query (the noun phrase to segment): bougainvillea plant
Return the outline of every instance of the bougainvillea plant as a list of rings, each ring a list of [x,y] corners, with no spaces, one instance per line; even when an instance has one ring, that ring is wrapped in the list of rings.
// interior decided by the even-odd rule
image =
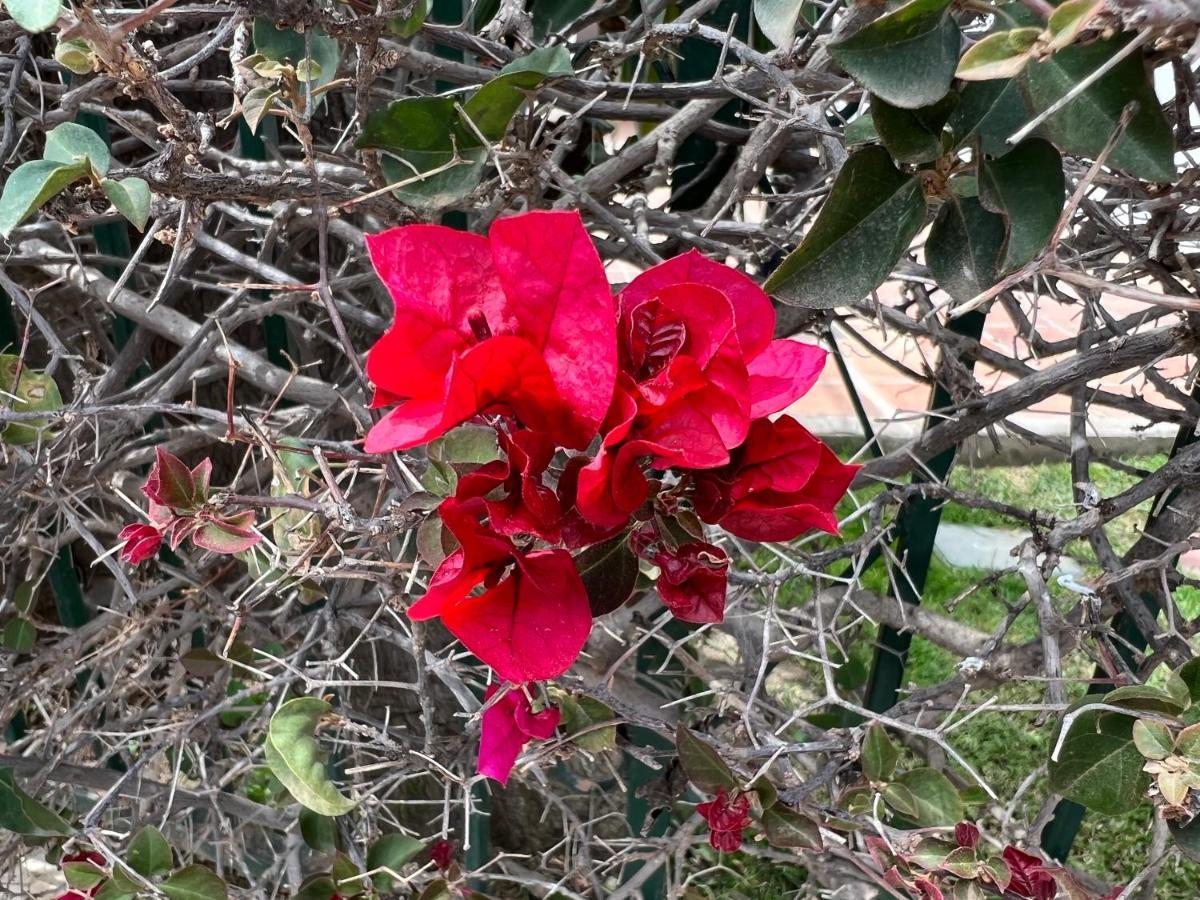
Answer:
[[[423,446],[468,421],[494,428],[501,458],[463,476],[439,508],[440,520],[459,545],[437,567],[425,593],[407,611],[414,621],[438,617],[463,645],[512,686],[553,679],[566,671],[584,649],[595,612],[614,608],[627,597],[590,598],[573,553],[614,540],[658,569],[658,594],[674,617],[693,624],[723,621],[729,556],[704,534],[703,521],[750,540],[789,540],[813,528],[836,534],[835,507],[857,472],[791,417],[772,418],[805,394],[820,376],[826,353],[815,345],[773,337],[776,316],[770,300],[751,278],[693,251],[651,267],[613,297],[603,266],[577,213],[536,212],[499,219],[486,237],[430,225],[403,226],[367,237],[371,261],[395,301],[395,322],[369,352],[366,370],[375,387],[374,406],[391,408],[366,436],[366,450],[380,454]],[[551,735],[559,717],[550,709],[535,714],[525,694],[491,688],[484,718],[479,771],[503,783],[526,741]]]

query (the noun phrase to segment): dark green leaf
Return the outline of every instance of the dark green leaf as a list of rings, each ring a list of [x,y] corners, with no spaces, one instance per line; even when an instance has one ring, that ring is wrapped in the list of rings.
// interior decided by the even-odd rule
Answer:
[[[180,661],[186,671],[193,676],[206,679],[213,677],[225,668],[227,663],[210,650],[203,648],[194,648],[180,657]]]
[[[874,723],[867,727],[861,750],[860,759],[864,774],[873,782],[883,782],[892,778],[899,755],[899,750],[891,740],[882,726]]]
[[[426,886],[419,896],[417,900],[451,900],[451,895],[449,886],[445,880],[439,879]]]
[[[1161,713],[1167,715],[1176,716],[1182,713],[1187,706],[1164,690],[1146,685],[1134,684],[1117,688],[1106,695],[1103,701],[1109,704],[1140,711]]]
[[[926,207],[920,182],[914,177],[900,173],[883,147],[868,147],[853,155],[842,168],[818,216],[801,244],[788,256],[763,286],[785,303],[812,308],[830,308],[859,301],[883,282],[923,225]]]
[[[23,163],[14,170],[5,183],[0,198],[0,236],[7,238],[15,228],[48,200],[74,182],[87,176],[90,168],[86,161],[69,164],[44,159]]]
[[[880,137],[872,116],[869,112],[859,116],[847,124],[844,133],[844,139],[847,146],[851,147],[880,142]]]
[[[0,640],[4,648],[10,652],[22,654],[30,652],[33,648],[36,640],[37,630],[32,621],[22,616],[18,616],[11,619],[5,624]]]
[[[828,47],[831,55],[850,75],[873,93],[898,106],[911,109],[932,105],[948,93],[958,61],[962,39],[960,30],[950,16],[951,0],[912,0],[902,6],[882,16],[851,36]]]
[[[4,0],[4,7],[15,22],[27,31],[35,33],[43,32],[49,29],[56,23],[61,12],[61,5],[60,0]]]
[[[336,822],[334,818],[317,813],[307,808],[301,808],[299,815],[299,823],[302,838],[307,846],[316,851],[325,853],[332,852],[337,849],[337,831]]]
[[[880,139],[896,160],[903,163],[918,164],[933,161],[943,154],[943,128],[957,104],[957,95],[951,93],[932,106],[914,110],[904,109],[894,106],[879,98],[873,98],[871,105],[872,121]]]
[[[327,35],[319,28],[310,28],[304,33],[278,28],[267,18],[256,18],[253,27],[254,49],[269,60],[289,63],[295,67],[308,57],[317,64],[313,69],[313,87],[320,87],[332,81],[336,76],[340,61],[340,50],[337,41]]]
[[[805,0],[754,0],[753,11],[755,19],[761,31],[775,46],[783,49],[790,48],[796,33],[796,28],[805,4]]]
[[[1006,139],[1021,128],[1030,118],[1026,103],[1016,82],[1012,80],[967,83],[959,92],[959,102],[948,123],[957,147],[971,140],[977,140],[982,153],[991,156],[1003,155],[1011,149]]]
[[[912,792],[905,786],[897,782],[892,782],[885,785],[881,793],[884,800],[891,809],[905,818],[913,822],[917,821],[917,801]]]
[[[914,805],[914,821],[921,826],[940,826],[953,825],[963,818],[963,808],[957,790],[942,772],[931,768],[917,768],[904,773],[898,777],[897,782],[912,794]]]
[[[1168,822],[1169,832],[1182,853],[1194,861],[1200,862],[1200,817],[1196,817],[1185,825],[1172,821]]]
[[[763,812],[762,823],[769,844],[778,847],[817,850],[823,849],[823,844],[818,823],[812,818],[789,807],[782,803],[775,803]]]
[[[1192,702],[1200,701],[1200,656],[1185,663],[1176,670],[1176,674],[1187,688]]]
[[[364,892],[368,885],[367,880],[362,877],[362,873],[358,867],[346,854],[338,852],[335,857],[331,866],[330,874],[333,880],[339,896],[345,898],[354,897]]]
[[[957,301],[966,302],[993,285],[998,280],[1006,239],[1006,223],[1004,218],[985,209],[977,198],[951,196],[943,204],[931,228],[925,249],[927,263],[937,284]]]
[[[535,37],[539,39],[551,32],[556,32],[577,20],[592,7],[594,0],[533,0],[532,17]]]
[[[1107,815],[1118,815],[1128,812],[1139,804],[1149,783],[1149,777],[1142,772],[1144,759],[1131,740],[1109,734],[1079,733],[1074,729],[1063,745],[1058,762],[1051,761],[1049,770],[1051,790],[1092,810]]]
[[[158,828],[148,825],[137,832],[131,841],[127,852],[126,861],[131,868],[141,875],[148,878],[170,872],[174,862],[172,848]]]
[[[1042,126],[1047,136],[1064,152],[1090,158],[1097,158],[1116,129],[1124,108],[1133,101],[1139,108],[1108,158],[1108,165],[1147,181],[1170,182],[1175,176],[1174,139],[1149,80],[1143,55],[1139,50],[1127,57],[1045,121]],[[1043,61],[1030,63],[1019,78],[1031,106],[1039,113],[1046,110],[1119,51],[1130,38],[1119,38],[1085,45],[1068,47]]]
[[[327,776],[325,763],[314,736],[318,723],[331,709],[329,703],[314,697],[299,697],[284,703],[271,718],[265,745],[265,759],[271,770],[300,804],[322,815],[336,816],[344,814],[355,807],[355,802],[341,795]]]
[[[83,891],[89,891],[96,886],[106,877],[103,871],[91,862],[81,861],[62,863],[63,876],[70,887]]]
[[[738,783],[731,769],[711,746],[688,730],[682,723],[676,726],[676,748],[685,773],[690,781],[704,792],[715,794],[719,788],[734,789]]]
[[[565,47],[558,45],[536,50],[504,67],[498,76],[479,89],[463,106],[463,114],[487,140],[495,142],[503,138],[510,121],[526,98],[527,93],[537,88],[549,77],[575,74]]]
[[[385,834],[369,849],[367,857],[367,867],[369,871],[381,868],[386,868],[396,873],[405,865],[414,859],[424,848],[423,842],[399,833]],[[387,872],[381,872],[374,875],[374,881],[377,888],[383,892],[390,891],[393,879]]]
[[[202,865],[194,864],[178,870],[159,886],[159,890],[171,900],[227,900],[228,895],[225,882],[210,869]]]
[[[575,562],[588,595],[593,617],[609,614],[627,601],[634,591],[639,569],[638,559],[628,545],[628,535],[623,533],[602,543],[590,546],[576,555]]]
[[[334,880],[330,874],[321,873],[309,877],[302,882],[292,899],[293,900],[332,900],[339,895]]]
[[[113,870],[111,878],[104,882],[94,896],[94,900],[127,900],[136,896],[141,886],[132,879],[122,867],[116,866]]]
[[[412,37],[419,32],[430,12],[430,0],[418,0],[413,5],[411,12],[403,16],[396,16],[388,21],[388,30],[402,37]]]
[[[1042,252],[1053,233],[1063,208],[1065,195],[1065,179],[1060,155],[1050,143],[1036,138],[1023,141],[1010,152],[996,159],[981,159],[979,166],[979,199],[987,209],[1005,216],[1008,220],[1005,252],[1001,268],[1002,273],[1012,271],[1029,262]]]
[[[454,466],[473,466],[485,464],[502,458],[495,430],[489,427],[466,424],[453,429],[442,437],[430,443],[427,447],[429,457]]]
[[[41,804],[24,792],[16,782],[13,768],[0,768],[0,828],[20,834],[35,837],[49,837],[73,834],[73,830],[58,814]]]

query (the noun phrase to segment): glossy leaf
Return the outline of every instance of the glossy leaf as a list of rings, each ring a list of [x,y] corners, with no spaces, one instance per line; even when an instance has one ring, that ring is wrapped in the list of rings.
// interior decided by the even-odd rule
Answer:
[[[781,802],[772,805],[763,812],[762,821],[768,843],[776,847],[821,850],[823,846],[818,823],[810,817],[787,806]]]
[[[979,199],[986,208],[1005,217],[1008,221],[1004,256],[1000,268],[1002,273],[1012,271],[1029,262],[1042,252],[1053,234],[1064,205],[1066,186],[1061,157],[1051,144],[1041,139],[1033,138],[1022,142],[1010,152],[996,159],[981,159],[979,167]]]
[[[111,166],[111,154],[105,141],[91,128],[70,122],[59,125],[47,133],[43,155],[44,159],[63,164],[72,164],[87,160],[97,175],[104,176]]]
[[[43,159],[23,163],[14,170],[5,183],[0,198],[0,236],[7,238],[15,228],[52,197],[73,183],[88,175],[89,165],[85,162],[65,164],[51,160]]]
[[[1011,149],[1006,139],[1021,128],[1030,118],[1026,102],[1016,82],[1011,79],[966,83],[959,92],[959,103],[950,118],[948,125],[957,147],[971,141],[978,142],[981,152],[990,156],[1004,155]]]
[[[338,834],[336,822],[334,818],[317,813],[310,809],[304,807],[300,812],[298,818],[302,838],[307,846],[316,851],[326,853],[336,851]]]
[[[892,777],[899,758],[899,750],[891,740],[882,726],[873,723],[868,727],[862,744],[860,760],[864,773],[872,782],[884,782]]]
[[[1058,762],[1051,761],[1049,770],[1051,790],[1092,810],[1107,815],[1119,815],[1129,811],[1140,803],[1149,781],[1142,771],[1144,759],[1132,741],[1111,734],[1079,733],[1074,729],[1061,748]]]
[[[926,259],[932,275],[942,289],[959,302],[966,302],[993,285],[998,280],[1006,241],[1006,224],[1002,217],[985,209],[977,198],[953,196],[944,202],[931,228],[925,249]]]
[[[562,45],[539,49],[506,65],[496,77],[481,87],[463,106],[463,114],[487,140],[495,142],[503,138],[510,121],[525,100],[528,93],[541,85],[547,78],[575,74],[569,55]]]
[[[880,17],[849,37],[829,46],[830,54],[853,78],[871,91],[896,106],[913,109],[931,105],[942,98],[949,90],[959,58],[961,31],[950,16],[950,0],[912,0]]]
[[[194,864],[178,870],[158,886],[160,891],[171,900],[227,900],[228,892],[224,881],[210,869],[202,865]]]
[[[1011,78],[1019,74],[1033,56],[1035,45],[1041,34],[1041,29],[1033,26],[991,33],[964,52],[957,69],[955,76],[964,81],[980,81]]]
[[[680,762],[687,777],[695,786],[706,793],[715,794],[722,787],[728,790],[736,788],[738,783],[731,769],[710,745],[695,735],[681,723],[676,728],[675,740]]]
[[[1105,702],[1111,705],[1121,706],[1134,710],[1160,713],[1173,716],[1181,714],[1186,705],[1165,691],[1148,685],[1135,684],[1119,687],[1105,695]]]
[[[265,746],[266,761],[271,770],[300,804],[318,813],[330,816],[342,815],[355,807],[355,802],[341,795],[327,776],[325,763],[314,736],[318,723],[332,708],[327,702],[313,697],[299,697],[284,703],[271,718]]]
[[[417,857],[424,848],[424,843],[404,834],[392,833],[381,836],[368,851],[366,863],[368,872],[382,867],[397,872],[405,865]],[[387,872],[379,872],[372,877],[378,889],[384,892],[391,890],[392,878]]]
[[[172,848],[158,828],[148,825],[137,832],[130,842],[126,857],[126,861],[130,867],[139,874],[148,878],[170,872],[174,862]]]
[[[1062,152],[1093,159],[1099,155],[1116,129],[1124,108],[1131,102],[1139,105],[1123,137],[1118,141],[1108,159],[1109,166],[1146,181],[1169,182],[1175,177],[1174,139],[1149,80],[1143,55],[1136,51],[1121,61],[1044,122],[1043,131]],[[1042,62],[1031,62],[1021,75],[1020,81],[1031,105],[1039,113],[1049,108],[1113,56],[1131,38],[1121,38],[1065,48]]]
[[[13,768],[0,768],[0,828],[30,837],[52,837],[72,834],[74,830],[56,813],[29,796],[16,782]]]
[[[806,0],[754,0],[753,13],[760,30],[774,46],[783,49],[790,48],[795,37],[797,24],[801,17]]]
[[[935,160],[943,154],[943,129],[957,102],[956,94],[949,94],[933,106],[912,110],[896,107],[879,98],[874,98],[871,105],[872,121],[880,139],[896,160],[903,163],[919,164]]]
[[[842,168],[818,216],[802,242],[767,280],[763,288],[788,304],[812,308],[830,308],[859,301],[884,281],[924,223],[925,203],[919,180],[898,170],[883,147],[869,147],[852,156]]]
[[[137,177],[128,177],[120,180],[102,179],[101,186],[106,196],[121,215],[131,222],[139,232],[143,232],[150,213],[151,195],[147,182]]]
[[[575,556],[575,561],[587,592],[592,615],[598,617],[612,612],[624,604],[632,594],[635,588],[639,570],[638,559],[629,546],[627,535],[623,533],[606,541],[586,548]]]
[[[931,768],[917,768],[904,773],[897,778],[897,782],[911,793],[914,803],[914,822],[923,826],[940,826],[951,825],[961,820],[964,814],[962,803],[954,786],[942,772]]]
[[[15,22],[27,31],[35,33],[43,32],[54,26],[62,12],[60,0],[4,0],[4,7]]]

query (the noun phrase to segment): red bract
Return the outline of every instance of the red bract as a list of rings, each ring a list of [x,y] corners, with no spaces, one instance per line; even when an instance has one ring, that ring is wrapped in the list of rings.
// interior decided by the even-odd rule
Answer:
[[[653,531],[646,529],[633,534],[633,547],[639,555],[658,566],[660,570],[657,586],[660,597],[676,618],[693,623],[717,623],[723,620],[729,559],[723,550],[709,543],[698,541],[685,543],[676,548],[666,547]]]
[[[436,865],[438,869],[444,872],[449,868],[456,852],[456,847],[454,843],[443,838],[436,841],[430,849],[430,859]]]
[[[708,822],[710,829],[710,845],[716,849],[726,851],[737,851],[742,843],[742,831],[750,822],[750,806],[748,794],[736,793],[732,798],[723,787],[718,789],[715,799],[697,806],[697,812]]]
[[[970,849],[974,849],[977,845],[980,839],[981,835],[979,828],[971,822],[961,822],[955,825],[955,840],[958,846]]]
[[[560,711],[552,706],[534,714],[529,700],[520,689],[510,689],[483,712],[478,765],[478,772],[505,785],[517,758],[530,740],[545,740],[552,736],[560,721]],[[494,683],[486,689],[485,702],[493,697],[501,689]]]
[[[465,646],[504,679],[517,684],[557,677],[569,668],[584,647],[592,623],[585,587],[567,550],[556,549],[526,552],[479,523],[483,502],[448,499],[440,509],[442,520],[462,545],[439,565],[424,596],[409,608],[409,617],[419,620],[440,616],[444,624]],[[486,588],[482,593],[471,594],[480,583]]]
[[[1010,869],[1011,879],[1007,887],[1007,893],[1031,900],[1053,900],[1058,891],[1057,883],[1042,859],[1024,852],[1013,846],[1007,846],[1001,856]]]
[[[505,454],[505,459],[486,464],[474,472],[460,476],[456,493],[459,499],[475,497],[485,498],[491,530],[503,535],[532,534],[549,541],[558,541],[563,512],[559,499],[555,492],[544,484],[543,478],[555,450],[553,443],[545,436],[531,431],[521,431],[511,434],[500,432],[498,436],[500,448]]]
[[[842,463],[828,447],[787,415],[774,421],[759,420],[754,423],[746,442],[729,465],[710,471],[694,473],[696,511],[705,522],[717,524],[733,534],[754,541],[787,541],[812,528],[837,534],[837,520],[833,510],[861,466]]]
[[[132,523],[124,527],[118,536],[124,544],[119,557],[124,561],[135,566],[156,555],[162,543],[162,533],[152,525],[141,523]]]
[[[422,445],[482,411],[514,416],[525,427],[553,434],[561,446],[585,447],[608,409],[616,373],[613,305],[602,264],[577,213],[539,212],[497,220],[487,238],[433,225],[405,226],[367,237],[374,268],[391,292],[395,305],[394,325],[371,350],[366,368],[377,389],[376,406],[404,400],[370,431],[366,443],[367,452],[386,452]]]

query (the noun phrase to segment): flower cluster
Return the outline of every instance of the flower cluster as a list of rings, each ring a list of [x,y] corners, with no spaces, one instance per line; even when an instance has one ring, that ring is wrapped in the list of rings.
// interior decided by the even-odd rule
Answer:
[[[206,458],[192,469],[168,451],[156,447],[156,458],[142,490],[149,502],[149,523],[131,523],[121,530],[119,537],[123,544],[120,555],[125,562],[136,565],[156,555],[165,537],[173,551],[189,536],[196,547],[225,555],[247,551],[259,542],[260,536],[254,529],[254,512],[249,510],[231,515],[220,514],[209,506],[211,459]]]
[[[722,621],[729,557],[704,537],[703,521],[750,540],[789,540],[812,528],[836,533],[835,507],[857,471],[788,416],[771,419],[813,387],[826,357],[817,346],[774,337],[775,315],[770,299],[751,279],[694,251],[652,267],[613,297],[600,260],[578,214],[537,212],[497,220],[486,237],[429,225],[405,226],[367,237],[371,261],[395,301],[394,324],[369,352],[366,369],[375,387],[374,407],[391,407],[365,438],[367,452],[383,453],[423,446],[470,420],[494,427],[501,457],[461,476],[439,509],[442,522],[459,546],[440,563],[425,594],[408,609],[412,619],[437,618],[503,680],[517,684],[556,678],[572,665],[588,640],[594,608],[612,609],[627,598],[590,598],[572,553],[611,540],[658,568],[658,594],[675,617],[696,624]],[[485,754],[480,768],[502,782],[524,740],[550,733],[515,691],[490,708],[484,719],[484,742],[504,750]]]
[[[715,849],[730,852],[738,850],[742,843],[744,830],[750,823],[750,799],[748,794],[737,792],[731,797],[725,788],[721,787],[713,800],[697,805],[697,812],[708,823],[710,830],[709,843]]]

